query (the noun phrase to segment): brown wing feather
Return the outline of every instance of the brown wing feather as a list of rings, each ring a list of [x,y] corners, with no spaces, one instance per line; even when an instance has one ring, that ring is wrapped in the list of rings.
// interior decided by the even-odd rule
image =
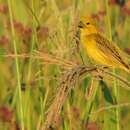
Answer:
[[[104,54],[106,53],[114,58],[116,58],[114,59],[118,61],[117,62],[121,63],[123,65],[127,68],[129,69],[129,65],[125,62],[124,61],[120,54],[120,49],[113,44],[115,43],[112,43],[104,37],[101,35],[97,33],[98,34],[92,34],[94,38],[98,44],[97,45]]]

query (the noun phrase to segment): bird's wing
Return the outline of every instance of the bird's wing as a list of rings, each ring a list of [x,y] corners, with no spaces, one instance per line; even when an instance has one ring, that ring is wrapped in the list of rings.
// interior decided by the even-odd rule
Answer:
[[[121,51],[115,44],[111,42],[101,35],[99,34],[92,34],[94,38],[94,40],[95,40],[97,44],[96,44],[99,49],[105,54],[106,54],[111,57],[113,57],[116,61],[120,63],[126,67],[129,68],[129,65],[125,62],[120,53],[121,53]]]

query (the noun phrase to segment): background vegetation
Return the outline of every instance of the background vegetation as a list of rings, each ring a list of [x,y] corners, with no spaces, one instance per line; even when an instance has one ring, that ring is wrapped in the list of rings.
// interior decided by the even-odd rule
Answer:
[[[45,127],[47,118],[47,113],[52,112],[56,114],[51,116],[56,116],[55,121],[50,121],[51,123],[50,129],[61,130],[130,130],[130,94],[129,90],[125,89],[126,85],[115,78],[103,75],[103,80],[95,78],[90,74],[88,74],[82,78],[75,78],[75,84],[68,83],[68,80],[64,80],[68,87],[67,92],[62,90],[62,85],[64,77],[68,76],[81,69],[75,68],[78,65],[82,67],[83,62],[80,55],[82,55],[85,65],[93,66],[87,56],[82,47],[77,46],[75,39],[76,39],[77,25],[80,17],[90,15],[93,17],[100,31],[106,35],[110,39],[116,42],[121,49],[130,54],[130,1],[128,0],[58,0],[0,0],[0,130],[41,130]],[[120,76],[129,81],[130,77],[128,73],[118,69],[109,71]],[[57,112],[54,108],[49,106],[54,106],[54,103],[56,107],[60,104],[62,108],[61,112]]]

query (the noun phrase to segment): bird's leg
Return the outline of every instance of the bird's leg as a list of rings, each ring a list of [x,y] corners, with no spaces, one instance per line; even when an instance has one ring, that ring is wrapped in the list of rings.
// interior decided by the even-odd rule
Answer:
[[[103,66],[95,65],[97,69],[98,70],[94,73],[94,77],[98,80],[103,80],[103,75],[102,71],[104,71],[110,69],[112,67],[107,66]]]
[[[97,71],[97,72],[93,74],[93,77],[97,80],[103,80],[103,76],[102,76],[101,72]]]

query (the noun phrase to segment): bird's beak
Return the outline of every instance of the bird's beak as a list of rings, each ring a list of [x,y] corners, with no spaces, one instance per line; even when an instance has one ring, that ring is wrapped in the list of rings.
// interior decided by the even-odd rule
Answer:
[[[85,26],[83,22],[81,20],[78,25],[79,28],[84,28]]]

